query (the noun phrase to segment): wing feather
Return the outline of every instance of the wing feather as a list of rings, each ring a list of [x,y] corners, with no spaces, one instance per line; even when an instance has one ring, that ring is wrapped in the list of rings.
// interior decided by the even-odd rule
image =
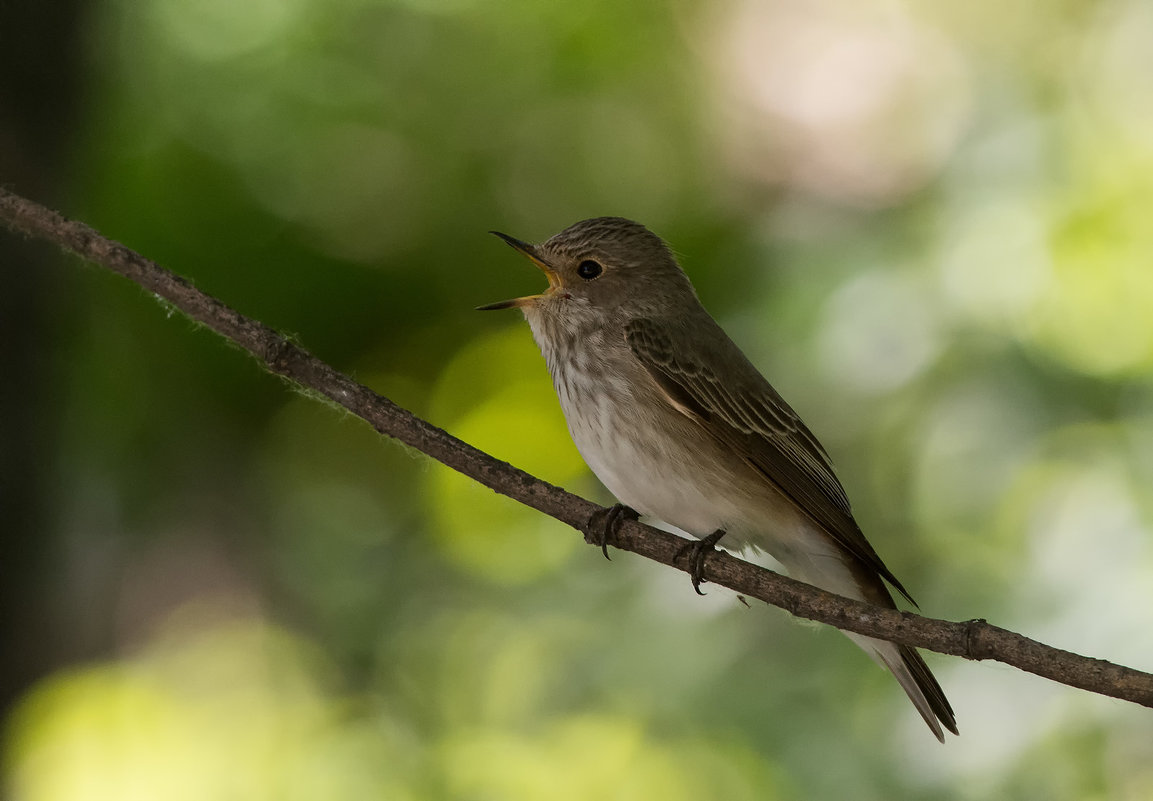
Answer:
[[[886,580],[912,603],[916,603],[871,547],[852,516],[849,500],[831,465],[827,453],[797,415],[717,325],[707,331],[687,331],[675,322],[641,317],[627,323],[625,335],[630,349],[678,410],[705,428],[711,436],[735,451],[843,547]],[[712,365],[726,364],[724,379],[719,378]]]

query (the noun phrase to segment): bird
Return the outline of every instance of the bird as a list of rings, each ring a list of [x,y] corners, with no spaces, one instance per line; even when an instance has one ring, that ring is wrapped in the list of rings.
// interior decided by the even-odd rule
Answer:
[[[542,269],[549,285],[545,292],[476,307],[481,310],[520,309],[547,364],[572,440],[590,469],[619,502],[603,522],[617,525],[622,516],[656,518],[697,538],[709,549],[723,536],[727,547],[767,552],[795,578],[831,592],[889,609],[897,607],[886,583],[915,605],[912,597],[865,538],[826,451],[797,414],[702,306],[694,287],[667,244],[642,224],[620,217],[600,217],[579,221],[537,245],[495,231],[491,232]],[[938,741],[945,742],[944,729],[957,735],[956,717],[941,687],[918,652],[911,647],[845,631],[855,644],[892,673]],[[699,561],[693,587],[700,582]]]

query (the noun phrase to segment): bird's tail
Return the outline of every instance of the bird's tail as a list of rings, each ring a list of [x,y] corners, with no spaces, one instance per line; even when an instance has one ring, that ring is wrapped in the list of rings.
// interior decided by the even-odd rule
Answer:
[[[939,684],[920,655],[914,648],[849,632],[844,633],[877,662],[892,673],[937,738],[944,743],[944,729],[958,735],[954,713]],[[867,565],[838,552],[834,558],[793,559],[785,565],[795,577],[836,593],[894,610],[895,604],[881,577]]]
[[[953,711],[938,682],[918,652],[913,648],[846,632],[851,640],[892,673],[936,737],[943,743],[945,738],[942,726],[955,735],[959,733]]]

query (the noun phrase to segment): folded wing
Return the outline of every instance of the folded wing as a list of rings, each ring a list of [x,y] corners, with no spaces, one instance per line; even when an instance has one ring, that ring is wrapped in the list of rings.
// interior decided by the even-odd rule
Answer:
[[[852,515],[848,498],[833,470],[826,452],[794,411],[720,329],[686,331],[674,321],[640,318],[628,322],[625,334],[630,349],[677,409],[706,429],[709,434],[735,452],[858,560],[881,576],[911,602],[916,603],[868,543]],[[713,367],[718,364],[725,364],[723,381]],[[682,338],[693,336],[691,349]]]

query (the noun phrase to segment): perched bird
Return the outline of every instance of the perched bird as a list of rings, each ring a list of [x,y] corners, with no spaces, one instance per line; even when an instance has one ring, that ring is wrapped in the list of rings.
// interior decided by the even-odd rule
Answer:
[[[913,601],[862,534],[825,450],[797,415],[701,305],[691,283],[666,244],[641,224],[615,216],[580,221],[537,246],[493,231],[544,271],[550,285],[544,293],[479,307],[485,309],[520,308],[548,365],[572,438],[588,466],[628,511],[659,519],[711,544],[724,535],[728,544],[767,551],[796,578],[832,592],[887,608],[896,608],[885,582]],[[957,734],[954,713],[935,678],[914,648],[846,632],[869,656],[891,671],[937,738],[944,742],[943,727]]]

